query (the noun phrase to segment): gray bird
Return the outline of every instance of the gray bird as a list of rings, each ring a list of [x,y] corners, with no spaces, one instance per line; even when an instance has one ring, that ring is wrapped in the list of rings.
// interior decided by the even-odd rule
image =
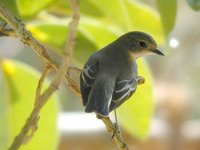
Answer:
[[[137,65],[135,60],[140,57],[145,55],[152,54],[165,55],[157,49],[157,45],[154,39],[149,35],[145,33],[137,31],[133,31],[135,32],[130,32],[123,35],[116,40],[92,55],[85,64],[80,76],[81,96],[82,94],[83,105],[86,106],[85,112],[95,112],[101,116],[107,116],[113,110],[117,108],[128,99],[131,97],[136,90],[138,84],[143,78],[138,77],[138,72]]]

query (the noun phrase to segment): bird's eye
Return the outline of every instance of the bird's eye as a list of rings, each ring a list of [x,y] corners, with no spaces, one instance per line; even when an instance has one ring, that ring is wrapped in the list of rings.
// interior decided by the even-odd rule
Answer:
[[[142,48],[148,47],[147,46],[146,42],[142,41],[139,41],[139,46]]]

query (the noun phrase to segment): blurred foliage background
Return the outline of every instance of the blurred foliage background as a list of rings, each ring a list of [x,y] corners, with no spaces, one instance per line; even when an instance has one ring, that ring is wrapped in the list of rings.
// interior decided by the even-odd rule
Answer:
[[[85,0],[81,1],[81,17],[78,32],[77,43],[75,48],[71,65],[81,68],[91,54],[111,42],[124,33],[131,31],[138,30],[146,32],[154,37],[160,47],[166,55],[165,57],[159,57],[149,56],[144,59],[140,59],[137,61],[139,65],[139,74],[146,78],[145,84],[138,87],[137,91],[130,100],[117,110],[121,127],[129,138],[131,143],[137,144],[136,140],[150,140],[152,135],[155,119],[159,118],[159,121],[168,122],[170,133],[167,137],[173,137],[170,141],[164,140],[167,145],[173,145],[169,149],[177,148],[179,142],[175,136],[180,134],[181,126],[184,121],[189,120],[199,120],[200,114],[200,109],[199,96],[200,91],[199,82],[199,70],[200,66],[199,56],[200,22],[199,18],[200,0],[188,0],[184,1],[172,0],[116,0],[112,1],[104,0]],[[43,67],[43,63],[30,48],[24,45],[17,39],[6,37],[0,37],[0,44],[0,127],[0,150],[5,150],[20,130],[30,113],[34,103],[35,90]],[[68,28],[68,23],[71,18],[71,9],[68,1],[64,0],[45,0],[41,1],[29,0],[3,0],[0,2],[11,11],[13,15],[22,19],[25,23],[27,27],[37,39],[46,46],[49,51],[50,55],[56,59],[58,55],[62,55],[67,36]],[[63,135],[58,130],[57,122],[60,113],[79,112],[84,112],[84,109],[79,98],[75,95],[63,84],[60,88],[44,108],[39,123],[39,129],[29,144],[21,148],[24,149],[47,149],[49,150],[58,149],[60,141],[59,135]],[[161,128],[161,133],[166,130],[163,126],[158,123],[156,132]],[[73,149],[78,149],[78,146],[74,145]],[[139,145],[140,149],[145,149],[145,148]]]

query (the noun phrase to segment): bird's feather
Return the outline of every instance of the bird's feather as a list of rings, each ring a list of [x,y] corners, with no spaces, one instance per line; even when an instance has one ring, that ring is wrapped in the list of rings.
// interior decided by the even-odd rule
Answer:
[[[120,80],[116,82],[115,87],[113,93],[112,101],[110,107],[110,111],[111,111],[118,107],[126,100],[132,96],[132,95],[135,91],[137,86],[137,82],[136,78],[133,77],[131,80]]]
[[[97,55],[93,55],[88,61],[85,65],[81,73],[80,78],[80,83],[81,93],[84,107],[85,106],[86,106],[90,92],[91,88],[92,85],[95,80],[98,70],[98,62]]]
[[[87,102],[85,111],[88,112],[95,112],[100,115],[105,116],[107,116],[108,115],[110,111],[109,110],[110,104],[112,100],[112,96],[115,84],[115,80],[108,75],[106,74],[101,74],[97,76],[92,87],[88,98],[88,102]]]

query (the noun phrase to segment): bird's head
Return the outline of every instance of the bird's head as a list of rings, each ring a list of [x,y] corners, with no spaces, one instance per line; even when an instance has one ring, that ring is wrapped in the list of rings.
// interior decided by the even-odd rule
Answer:
[[[127,49],[130,53],[133,59],[135,59],[142,56],[152,54],[156,54],[164,56],[164,55],[157,47],[157,45],[154,39],[149,35],[143,32],[135,31],[131,32],[130,32],[122,36],[118,39],[120,43],[124,43],[127,48]]]

